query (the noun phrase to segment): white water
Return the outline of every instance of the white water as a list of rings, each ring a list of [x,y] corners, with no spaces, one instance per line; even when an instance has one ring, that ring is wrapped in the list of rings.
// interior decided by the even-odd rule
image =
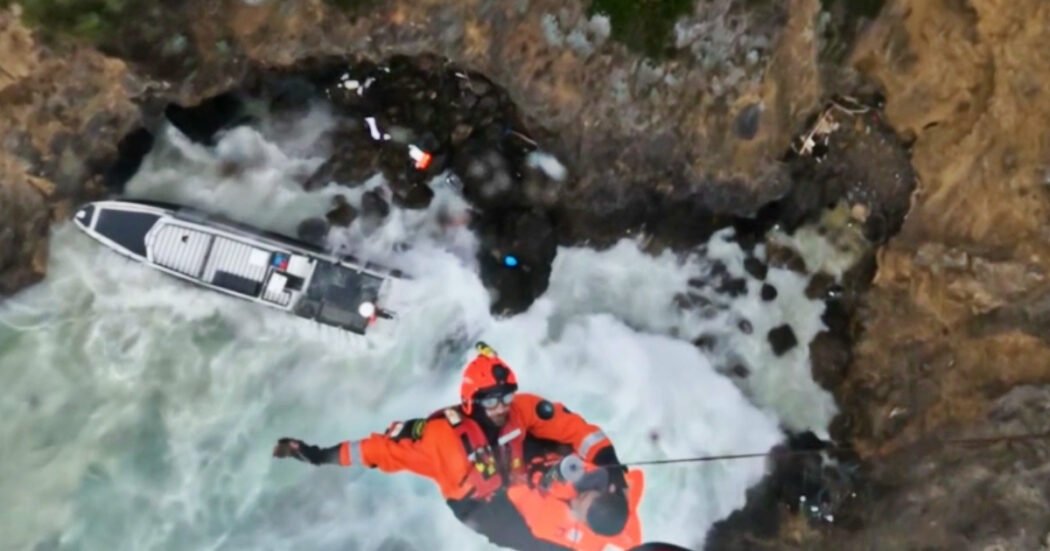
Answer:
[[[367,244],[371,256],[397,260],[420,276],[415,309],[406,312],[394,340],[354,347],[348,335],[193,287],[117,256],[64,223],[54,230],[47,280],[0,305],[0,442],[0,494],[6,497],[0,524],[0,549],[226,549],[360,549],[473,550],[493,548],[453,518],[432,483],[409,474],[360,473],[270,458],[272,444],[283,435],[325,445],[385,429],[390,421],[421,416],[456,400],[459,370],[474,339],[492,344],[518,373],[522,388],[563,402],[607,430],[624,461],[766,450],[781,439],[778,423],[823,430],[830,417],[829,397],[810,381],[805,345],[819,327],[820,306],[801,297],[802,279],[771,269],[781,297],[772,307],[755,299],[757,286],[712,319],[699,319],[677,311],[671,298],[706,268],[703,258],[647,257],[629,240],[606,252],[560,249],[549,290],[526,314],[495,320],[488,313],[488,296],[474,272],[472,236],[462,226],[437,224],[439,209],[461,217],[466,211],[451,189],[435,181],[439,197],[425,213],[394,210],[387,224],[367,237],[356,225],[332,237],[339,244]],[[303,217],[324,214],[336,186],[304,194],[297,185],[324,157],[317,128],[328,119],[321,112],[313,122],[274,138],[243,127],[231,132],[213,149],[193,145],[172,130],[128,187],[129,195],[172,200],[216,210],[267,227],[290,232]],[[744,491],[765,473],[762,460],[646,467],[647,489],[641,509],[645,538],[698,548],[709,525],[744,504]],[[765,329],[790,319],[802,344],[782,358],[773,358],[764,344]],[[684,340],[665,337],[674,329],[685,339],[705,331],[726,333],[710,358]],[[738,386],[716,371],[732,355],[746,359],[753,374]],[[708,250],[738,271],[741,253],[716,235]],[[754,323],[754,335],[733,334],[735,315]],[[361,189],[346,194],[354,204]]]

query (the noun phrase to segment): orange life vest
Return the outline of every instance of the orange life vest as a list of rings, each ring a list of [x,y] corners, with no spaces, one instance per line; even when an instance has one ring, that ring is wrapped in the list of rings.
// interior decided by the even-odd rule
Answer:
[[[641,544],[641,525],[637,509],[641,499],[644,487],[644,478],[641,471],[631,470],[626,474],[629,517],[624,529],[620,534],[613,536],[603,536],[591,531],[585,523],[575,519],[571,512],[566,496],[560,491],[552,493],[543,489],[526,485],[515,486],[508,491],[508,497],[522,515],[534,536],[539,539],[579,551],[626,551]]]
[[[480,424],[472,418],[465,416],[460,407],[446,409],[434,415],[444,414],[463,445],[466,460],[473,465],[461,485],[473,489],[465,497],[476,499],[488,500],[506,486],[524,481],[527,475],[524,460],[524,442],[526,434],[519,417],[515,411],[511,410],[506,424],[501,428],[496,447],[490,444]]]

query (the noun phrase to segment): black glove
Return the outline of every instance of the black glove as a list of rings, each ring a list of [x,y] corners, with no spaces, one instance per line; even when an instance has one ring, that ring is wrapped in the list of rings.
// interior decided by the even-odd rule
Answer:
[[[289,457],[316,465],[327,463],[338,463],[338,445],[330,448],[323,449],[316,446],[307,444],[300,440],[291,438],[281,438],[274,447],[273,456],[280,458]]]
[[[627,486],[625,478],[627,470],[626,466],[621,465],[612,445],[603,448],[596,453],[594,457],[593,463],[598,466],[606,467],[605,469],[608,473],[609,479],[609,483],[615,486],[617,492],[621,492],[625,490]]]

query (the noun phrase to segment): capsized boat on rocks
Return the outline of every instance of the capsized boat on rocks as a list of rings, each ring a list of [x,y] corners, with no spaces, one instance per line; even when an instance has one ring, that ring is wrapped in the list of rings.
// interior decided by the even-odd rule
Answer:
[[[365,336],[375,325],[396,323],[399,300],[408,278],[398,270],[385,268],[349,255],[333,255],[312,244],[229,220],[188,207],[152,201],[120,199],[93,202],[82,205],[74,215],[74,223],[85,233],[119,253],[168,274],[204,287]]]

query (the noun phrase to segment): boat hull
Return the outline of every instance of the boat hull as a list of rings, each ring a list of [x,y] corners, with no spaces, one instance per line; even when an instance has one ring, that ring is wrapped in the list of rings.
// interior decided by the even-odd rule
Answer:
[[[364,336],[377,323],[394,323],[397,317],[394,311],[386,307],[405,280],[403,274],[347,255],[334,256],[313,245],[288,237],[234,222],[194,209],[156,202],[129,200],[109,200],[83,204],[72,217],[79,229],[116,252],[170,275],[202,287]]]

